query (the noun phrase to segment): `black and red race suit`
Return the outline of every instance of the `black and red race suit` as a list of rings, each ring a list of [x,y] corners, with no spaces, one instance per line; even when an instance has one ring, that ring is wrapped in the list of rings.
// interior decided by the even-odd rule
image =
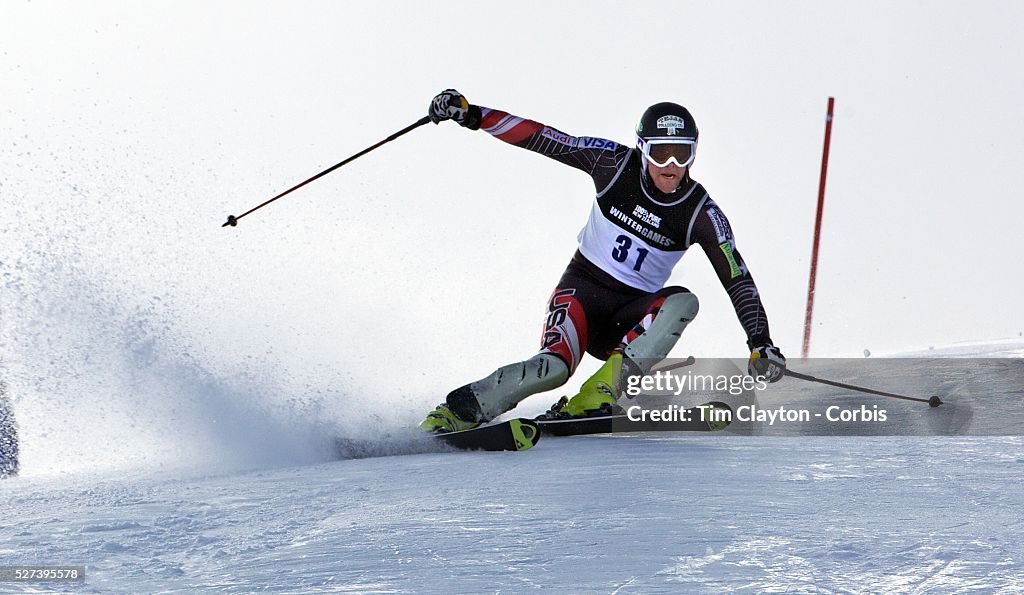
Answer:
[[[574,372],[584,351],[605,360],[612,351],[648,328],[665,296],[685,288],[664,286],[677,262],[692,244],[701,245],[729,296],[748,338],[748,348],[770,343],[768,320],[756,286],[736,246],[729,221],[701,184],[690,178],[688,170],[677,190],[668,194],[658,191],[644,174],[642,157],[636,149],[602,138],[572,136],[540,123],[481,106],[481,128],[498,139],[543,155],[588,173],[595,184],[596,198],[587,221],[579,236],[579,247],[549,301],[541,350],[559,355]]]

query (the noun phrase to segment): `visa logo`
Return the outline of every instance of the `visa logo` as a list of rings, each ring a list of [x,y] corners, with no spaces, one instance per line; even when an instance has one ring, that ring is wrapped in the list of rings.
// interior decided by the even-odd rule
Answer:
[[[619,145],[616,142],[600,138],[590,137],[579,137],[579,146],[582,148],[587,148],[607,150],[613,150]]]

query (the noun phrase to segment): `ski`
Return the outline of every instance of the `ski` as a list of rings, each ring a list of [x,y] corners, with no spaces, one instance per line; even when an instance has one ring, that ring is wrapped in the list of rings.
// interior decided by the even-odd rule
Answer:
[[[542,434],[556,436],[567,436],[616,433],[662,431],[681,431],[700,432],[719,431],[725,429],[733,420],[733,410],[727,403],[714,401],[706,404],[678,411],[678,419],[671,421],[631,420],[626,413],[616,414],[602,414],[584,417],[562,417],[548,413],[535,419]]]
[[[522,451],[533,447],[540,440],[540,433],[538,425],[535,421],[523,418],[517,418],[498,423],[486,425],[471,429],[457,432],[432,434],[434,438],[456,448],[464,450],[502,451]]]
[[[526,419],[513,419],[502,422],[453,433],[429,433],[416,429],[411,434],[393,435],[384,435],[375,439],[339,437],[334,439],[334,449],[336,457],[343,460],[351,459],[444,452],[446,446],[469,451],[517,451],[526,450],[534,446],[540,438],[539,428],[534,421]]]

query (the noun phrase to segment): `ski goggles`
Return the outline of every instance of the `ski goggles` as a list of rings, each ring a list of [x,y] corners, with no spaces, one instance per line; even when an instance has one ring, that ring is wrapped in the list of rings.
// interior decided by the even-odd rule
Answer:
[[[641,140],[641,149],[643,156],[657,167],[665,167],[672,163],[683,168],[689,167],[695,159],[696,139],[659,139],[657,140]]]

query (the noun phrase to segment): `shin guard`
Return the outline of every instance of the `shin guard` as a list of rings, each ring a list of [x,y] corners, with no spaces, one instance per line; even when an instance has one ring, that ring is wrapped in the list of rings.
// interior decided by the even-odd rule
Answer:
[[[487,377],[454,390],[445,399],[450,410],[460,418],[467,421],[488,421],[509,410],[528,396],[558,387],[565,383],[569,376],[568,366],[558,357],[551,354],[541,353],[525,361],[501,367]]]
[[[699,309],[699,302],[694,294],[687,292],[672,294],[666,297],[654,319],[646,330],[627,344],[623,351],[624,357],[624,373],[636,374],[646,375],[652,367],[665,358],[678,341],[684,329],[695,317]]]

